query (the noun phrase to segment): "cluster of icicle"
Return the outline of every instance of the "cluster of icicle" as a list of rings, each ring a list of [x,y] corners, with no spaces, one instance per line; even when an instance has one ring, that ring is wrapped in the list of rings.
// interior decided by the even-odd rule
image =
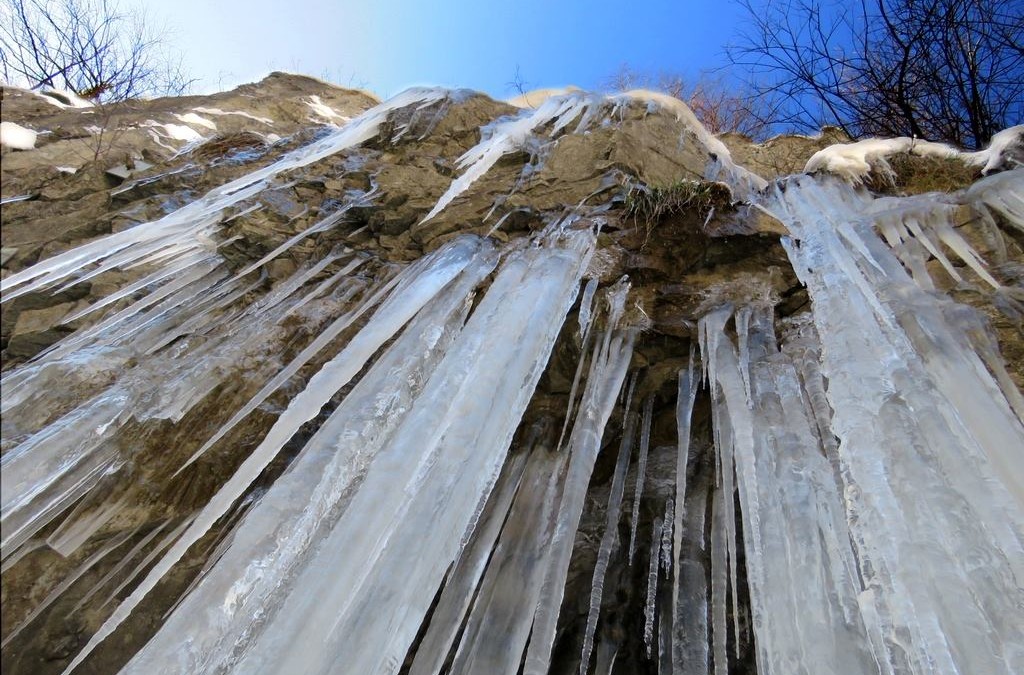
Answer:
[[[780,337],[770,303],[722,304],[708,312],[699,323],[700,362],[681,374],[678,398],[679,460],[677,475],[673,589],[672,661],[674,674],[728,673],[728,644],[740,644],[737,596],[738,544],[743,546],[758,672],[781,674],[1017,673],[1024,668],[1020,614],[1024,601],[1024,424],[1024,403],[973,311],[931,292],[931,282],[912,277],[872,226],[880,205],[843,183],[803,176],[776,186],[765,203],[792,233],[784,242],[791,261],[811,296],[814,311],[785,323]],[[711,399],[716,473],[709,515],[706,484],[687,492],[685,471],[695,388],[704,383]],[[923,199],[908,200],[901,222],[919,237],[938,236],[973,267],[980,259],[951,229],[948,209],[937,199],[926,217]],[[975,188],[978,210],[995,209],[1018,228],[1024,223],[1021,171],[988,178]],[[887,203],[882,230],[894,227],[893,206]],[[710,542],[703,539],[710,518]]]
[[[449,95],[439,90],[413,90],[380,105],[328,136],[157,221],[79,247],[3,280],[4,297],[65,287],[114,269],[154,270],[83,312],[124,305],[5,377],[2,530],[5,569],[38,544],[71,554],[121,508],[94,489],[133,457],[116,432],[130,420],[177,420],[241,367],[258,390],[194,454],[196,460],[359,320],[362,327],[294,395],[260,442],[201,510],[148,532],[80,602],[95,594],[125,565],[135,586],[66,669],[72,671],[131,614],[189,549],[225,517],[234,525],[151,641],[124,667],[126,673],[398,673],[415,645],[409,673],[548,673],[576,534],[606,425],[621,401],[624,422],[592,584],[580,669],[608,675],[616,665],[615,645],[595,640],[609,560],[617,549],[635,558],[653,401],[636,401],[628,372],[638,331],[625,324],[626,280],[598,292],[596,280],[584,278],[598,238],[585,219],[568,218],[533,238],[499,248],[485,237],[461,236],[411,265],[387,267],[374,286],[352,274],[367,258],[341,247],[250,302],[259,268],[300,239],[339,223],[343,208],[235,275],[221,263],[216,235],[224,210],[260,193],[277,175],[370,139],[391,111],[412,106],[424,111]],[[787,225],[786,249],[813,302],[813,314],[776,336],[771,305],[713,306],[699,322],[699,348],[678,378],[676,492],[652,526],[642,640],[662,665],[675,674],[727,673],[730,629],[738,645],[737,575],[743,546],[759,672],[779,674],[1024,672],[1020,612],[1024,601],[1022,401],[982,329],[963,331],[965,310],[930,292],[911,239],[930,251],[947,245],[995,287],[979,258],[949,227],[949,210],[927,201],[883,205],[839,183],[802,176],[770,191],[763,205]],[[622,102],[577,92],[553,98],[489,129],[429,218],[541,127],[585,126]],[[549,447],[540,429],[510,454],[511,443],[569,311],[576,305],[583,348],[559,442]],[[716,480],[686,486],[695,398],[705,388],[712,402]],[[969,196],[980,210],[1022,226],[1023,204],[1019,170],[985,179]],[[306,311],[337,316],[290,361],[279,367],[266,351],[287,317]],[[254,482],[297,431],[355,381],[281,477],[262,496],[249,492]],[[130,531],[111,539],[51,593],[8,641],[91,567],[129,541]],[[640,436],[629,545],[617,538],[636,428]],[[739,185],[751,183],[725,156],[715,159]],[[41,543],[34,537],[73,505],[63,522]],[[668,602],[660,591],[662,569],[672,574]]]
[[[227,483],[197,513],[160,523],[126,552],[121,548],[140,531],[120,533],[91,555],[5,637],[5,646],[94,566],[116,553],[122,560],[81,599],[78,608],[128,567],[132,570],[112,594],[138,583],[68,668],[72,670],[127,617],[184,554],[225,516],[230,527],[192,590],[151,645],[133,661],[139,668],[174,669],[160,640],[178,641],[177,616],[197,634],[176,665],[185,672],[233,667],[249,673],[258,661],[268,672],[333,670],[335,660],[379,636],[390,635],[391,647],[365,650],[364,673],[401,661],[432,598],[476,523],[595,246],[594,227],[558,222],[530,245],[513,244],[498,251],[488,239],[461,237],[406,268],[384,264],[373,283],[353,273],[368,263],[367,256],[340,246],[260,296],[261,268],[304,238],[337,226],[349,208],[373,197],[362,194],[240,271],[231,274],[218,253],[220,228],[231,207],[257,208],[251,202],[280,175],[373,138],[393,111],[439,115],[463,93],[412,89],[372,109],[321,140],[222,187],[159,220],[86,244],[3,279],[3,301],[38,292],[59,292],[114,270],[137,275],[135,281],[64,319],[66,324],[95,314],[102,317],[4,377],[2,548],[5,571],[41,545],[70,556],[124,508],[124,497],[109,497],[102,481],[142,458],[121,430],[132,421],[179,420],[228,379],[243,377],[258,389],[178,470],[200,457],[358,321],[367,323],[313,376]],[[551,114],[524,114],[515,130],[490,136],[474,152],[481,155],[439,203],[437,211],[503,154],[515,150],[536,128],[553,122],[555,134],[586,110],[612,113],[621,103],[581,94],[565,97]],[[567,566],[591,463],[617,387],[614,383],[583,397],[571,440],[584,462],[577,495],[562,506],[557,564]],[[248,490],[285,443],[391,342],[314,437],[286,476],[260,499]],[[340,605],[325,603],[320,582],[306,585],[306,598],[292,580],[333,565],[332,543],[344,547],[351,574],[336,590],[351,620],[342,622]],[[335,316],[299,354],[281,367],[272,351],[282,343],[289,316]],[[607,330],[597,344],[594,379],[621,377],[630,355],[631,334]],[[368,610],[414,556],[432,561],[391,614]],[[311,603],[331,613],[320,635],[301,625],[315,618]],[[622,315],[624,290],[618,290],[606,323],[613,327]],[[439,527],[427,553],[417,535],[429,526]],[[485,298],[468,314],[482,281],[494,273]],[[525,476],[547,481],[551,465],[533,467]],[[553,633],[558,604],[539,612]],[[58,527],[42,540],[36,536],[66,512]],[[363,516],[371,511],[381,519],[379,528],[369,527]],[[299,636],[315,645],[338,641],[336,648],[310,648]],[[412,122],[398,128],[393,142],[404,136]],[[353,533],[363,537],[361,553],[353,546]],[[584,297],[593,304],[596,283]]]

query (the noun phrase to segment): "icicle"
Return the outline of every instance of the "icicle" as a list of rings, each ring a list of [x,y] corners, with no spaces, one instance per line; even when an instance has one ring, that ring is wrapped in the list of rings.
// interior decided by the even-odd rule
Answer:
[[[179,473],[196,460],[254,410],[285,382],[297,373],[305,365],[359,318],[379,303],[400,281],[402,277],[393,277],[385,282],[367,299],[351,311],[344,314],[321,331],[314,340],[301,351],[289,364],[275,375],[201,446],[175,473]],[[417,270],[409,269],[408,274],[415,277]]]
[[[459,240],[407,269],[405,274],[392,278],[356,309],[340,317],[323,331],[239,410],[178,469],[176,475],[190,465],[253,411],[285,382],[366,312],[378,304],[385,297],[389,298],[374,314],[370,325],[354,337],[341,353],[324,366],[315,378],[341,377],[343,381],[337,388],[344,386],[374,352],[439,290],[462,270],[478,244],[476,240],[466,237]],[[300,409],[299,415],[315,416],[322,404],[315,409]],[[384,332],[375,331],[376,322],[384,324]],[[307,418],[291,423],[296,430]],[[315,383],[311,380],[306,390]],[[332,392],[323,401],[329,400]]]
[[[321,538],[314,555],[293,572],[288,589],[247,647],[228,662],[220,660],[232,653],[200,651],[180,656],[196,663],[219,663],[241,672],[289,671],[320,672],[337,668],[339,658],[358,672],[390,672],[399,666],[448,567],[454,559],[478,502],[491,488],[513,432],[542,369],[551,345],[578,290],[579,280],[595,241],[591,232],[578,231],[567,237],[564,247],[528,249],[510,257],[419,396],[371,462],[339,521]],[[429,528],[435,533],[425,550],[418,534]],[[140,654],[133,663],[138,672],[152,672]],[[168,652],[154,648],[144,654],[157,659]],[[176,613],[187,624],[186,603]],[[166,632],[165,639],[180,640],[180,632]],[[241,525],[235,539],[246,536],[247,524]],[[385,605],[378,604],[382,593],[393,599]],[[410,569],[407,561],[415,556],[421,563]],[[450,401],[450,406],[436,406],[438,400]],[[209,641],[197,634],[192,641]],[[252,618],[238,616],[243,624]]]
[[[377,456],[342,520],[319,547],[317,563],[306,568],[293,590],[257,642],[236,666],[237,672],[327,672],[343,666],[355,672],[397,672],[450,562],[457,555],[462,535],[478,501],[490,488],[565,316],[578,291],[579,279],[592,250],[594,235],[588,231],[575,231],[567,242],[573,249],[540,247],[508,259],[444,361],[458,374],[437,372],[392,443]],[[398,492],[393,508],[380,509],[378,499],[389,490]],[[425,541],[416,536],[429,527],[436,535]],[[392,599],[387,607],[380,607],[379,598],[386,593]],[[417,555],[420,563],[410,569],[407,560]],[[409,452],[417,453],[421,459],[410,461]],[[450,406],[436,406],[438,400],[450,401]],[[324,587],[324,576],[337,581]],[[497,344],[490,336],[502,336]]]
[[[135,531],[127,531],[114,536],[91,555],[69,574],[23,619],[13,628],[3,640],[0,646],[5,648],[23,629],[29,625],[78,580],[107,556],[129,540]]]
[[[582,513],[586,490],[600,444],[601,435],[614,403],[616,395],[622,386],[632,353],[634,334],[632,330],[613,335],[610,327],[603,337],[599,353],[595,355],[578,417],[570,441],[571,457],[558,516],[558,522],[544,585],[541,604],[538,606],[523,675],[542,675],[547,672],[575,534]],[[615,303],[610,313],[612,317],[620,316],[625,293],[618,293],[612,296]]]
[[[661,543],[663,536],[663,521],[660,516],[655,519],[650,547],[648,580],[644,613],[645,618],[644,629],[644,642],[648,659],[651,658],[654,623],[656,607],[656,597]]]
[[[294,235],[258,260],[236,273],[235,278],[241,278],[265,265],[285,252],[301,240],[318,233],[326,231],[338,224],[352,207],[358,204],[354,201],[350,201],[343,207],[302,231]],[[373,194],[368,194],[360,199],[369,199]]]
[[[747,398],[751,397],[750,374],[750,353],[748,344],[749,334],[749,328],[751,313],[751,308],[745,306],[738,309],[735,314],[735,322],[738,341],[739,363],[740,373]]]
[[[685,509],[676,508],[676,515],[681,511],[686,513],[685,530],[677,532],[676,541],[684,541],[679,558],[678,571],[674,581],[672,632],[672,672],[676,675],[708,675],[709,671],[708,574],[704,564],[707,559],[705,536],[705,519],[708,496],[709,481],[699,481],[688,494]]]
[[[679,371],[676,415],[678,450],[676,465],[675,503],[678,507],[674,515],[674,530],[677,534],[674,542],[672,559],[675,571],[674,577],[679,580],[679,567],[685,509],[687,482],[687,471],[691,441],[691,418],[699,384],[695,379],[694,366],[695,362],[693,345],[691,345],[688,369]]]
[[[150,286],[180,273],[196,264],[203,262],[213,262],[213,258],[204,253],[195,253],[181,257],[176,264],[165,266],[135,282],[69,315],[62,320],[62,324],[69,324],[79,319]]]
[[[578,320],[581,336],[586,336],[590,328],[590,323],[592,312],[593,299],[598,285],[598,280],[594,278],[588,280],[581,300]]]
[[[728,568],[727,548],[726,541],[729,535],[727,527],[725,510],[722,503],[727,499],[732,500],[731,495],[724,495],[722,489],[715,489],[712,504],[711,554],[711,583],[713,651],[714,671],[715,675],[728,675],[727,640],[726,630],[727,622],[727,612],[726,603]]]
[[[559,492],[568,452],[550,452],[544,448],[537,448],[534,452],[511,513],[488,568],[464,631],[450,673],[454,675],[472,675],[479,672],[494,675],[514,675],[518,672],[533,621],[533,613],[539,601],[558,509]]]
[[[39,263],[0,280],[0,290],[4,303],[19,296],[57,283],[90,264],[97,263],[106,269],[135,263],[161,248],[191,246],[190,240],[200,241],[217,222],[223,210],[256,194],[266,187],[269,180],[281,173],[302,167],[375,137],[390,112],[414,105],[423,106],[443,99],[449,95],[444,89],[411,88],[366,111],[327,137],[291,152],[272,164],[257,170],[212,190],[203,197],[158,220],[98,239]],[[109,265],[109,259],[116,257],[116,265]]]
[[[1024,233],[1024,168],[1017,168],[1012,170],[990,175],[975,182],[967,189],[965,198],[976,210],[987,214],[989,209],[999,212],[1011,225]]]
[[[869,198],[835,184],[793,179],[774,197],[779,214],[801,245],[784,242],[799,277],[807,285],[814,307],[814,321],[822,343],[822,374],[828,379],[833,429],[841,441],[839,451],[850,525],[865,593],[858,599],[873,647],[882,639],[885,651],[873,656],[894,671],[950,673],[968,672],[1007,673],[1021,670],[1017,629],[1019,584],[1011,580],[1023,578],[1020,523],[1024,521],[1021,457],[1006,450],[1024,446],[1024,429],[965,335],[944,320],[942,308],[949,302],[918,289],[877,236],[863,225],[847,223],[841,240],[835,233]],[[980,556],[987,562],[981,566],[968,562]],[[884,450],[897,446],[906,450],[897,454]]]
[[[939,220],[933,224],[940,239],[948,246],[981,278],[994,288],[1000,288],[1000,285],[985,268],[984,262],[978,254],[946,220]]]
[[[4,558],[2,564],[0,564],[0,572],[6,572],[16,564],[23,558],[30,553],[46,546],[45,540],[39,539],[30,540],[21,545],[8,556]]]
[[[433,675],[441,671],[453,643],[458,633],[493,550],[495,542],[504,523],[526,466],[526,460],[532,449],[514,456],[504,471],[488,505],[489,512],[482,518],[483,524],[475,528],[472,541],[460,556],[455,569],[446,583],[440,599],[431,616],[429,627],[418,648],[409,675]]]
[[[72,609],[70,613],[78,611],[98,592],[112,579],[126,567],[135,557],[139,553],[173,521],[169,519],[163,521],[142,538],[136,545],[123,556],[121,560],[98,581],[76,604]]]
[[[580,668],[580,675],[586,675],[590,660],[594,636],[600,612],[604,583],[610,558],[617,544],[621,506],[635,431],[636,417],[627,407],[625,414],[625,423],[615,471],[609,493],[606,515],[605,530],[600,543],[593,576],[587,622],[584,635]]]
[[[0,475],[3,498],[2,518],[3,528],[1,549],[4,557],[35,534],[53,518],[87,492],[108,472],[115,470],[119,464],[116,449],[106,442],[110,434],[125,420],[121,412],[125,402],[115,397],[101,399],[96,407],[87,407],[84,412],[66,417],[61,424],[46,429],[4,455]]]
[[[652,419],[654,401],[653,396],[649,396],[644,403],[641,434],[640,452],[637,465],[637,474],[632,513],[629,553],[629,563],[631,566],[635,553],[637,528],[639,521],[642,496],[646,474],[646,468],[650,442],[650,430]]]
[[[212,286],[223,279],[226,274],[218,269],[220,262],[214,259],[208,259],[190,268],[188,272],[162,286],[150,294],[84,330],[76,332],[36,358],[38,360],[53,361],[64,358],[103,335],[113,335],[112,327],[125,323],[133,329],[129,331],[126,326],[121,326],[116,337],[123,339],[140,328],[139,324],[133,325],[128,321],[138,318],[140,322],[150,318],[150,314],[139,314],[146,309],[153,308],[154,315],[158,315],[160,308],[168,304],[174,307],[183,303],[191,289],[193,296],[197,291],[196,286],[204,288]]]
[[[534,130],[552,121],[556,123],[552,135],[576,118],[588,107],[600,103],[593,96],[580,92],[548,98],[536,110],[525,110],[513,118],[500,120],[482,132],[483,140],[458,158],[458,167],[465,170],[450,186],[427,215],[421,220],[421,224],[433,218],[484,174],[505,155],[518,149],[525,144]]]
[[[701,351],[710,362],[709,369],[712,387],[717,382],[722,394],[714,398],[713,418],[715,422],[716,444],[721,484],[724,493],[723,502],[724,522],[727,533],[726,542],[728,557],[735,641],[734,646],[739,657],[739,623],[737,569],[738,565],[735,502],[735,456],[737,451],[743,452],[752,447],[754,429],[749,409],[750,401],[743,387],[743,380],[739,372],[730,372],[725,380],[719,369],[719,359],[715,357],[722,348],[732,349],[731,344],[723,344],[724,327],[733,311],[728,306],[700,319],[707,338],[701,345]],[[734,393],[730,385],[738,386],[741,399],[737,399],[727,406],[717,405]]]
[[[689,567],[697,564],[683,558],[683,546],[684,536],[695,537],[691,527],[684,530],[684,518],[688,516],[686,505],[690,497],[687,493],[687,472],[691,441],[691,418],[699,384],[695,378],[695,350],[691,344],[688,369],[679,373],[676,415],[678,442],[678,452],[676,466],[674,529],[672,560],[673,575],[671,640],[673,673],[681,675],[694,658],[684,656],[684,642],[694,642],[684,637],[696,622],[690,621],[685,613],[688,608],[681,606],[681,597],[684,587],[684,564]],[[701,541],[703,537],[703,504],[699,514],[701,525],[699,529]],[[703,660],[706,666],[706,634],[703,640],[705,655]],[[706,632],[706,616],[704,622]]]
[[[47,545],[62,556],[66,558],[76,550],[107,522],[118,513],[124,505],[126,497],[122,496],[118,501],[105,501],[96,506],[87,502],[83,502],[76,506],[72,513],[65,517],[61,524],[47,539]]]
[[[353,259],[336,272],[324,280],[287,310],[284,317],[290,316],[305,306],[313,300],[319,297],[332,287],[337,285],[341,280],[347,277],[356,269],[366,262],[369,258],[360,256]]]
[[[580,353],[580,357],[575,371],[573,381],[569,393],[567,409],[558,441],[557,447],[562,448],[568,431],[573,418],[573,413],[576,401],[577,393],[587,359],[590,344],[589,340],[592,331],[588,331],[583,334]]]
[[[177,541],[184,531],[188,528],[195,518],[194,513],[183,519],[179,525],[164,537],[160,541],[129,573],[125,578],[108,596],[106,600],[100,607],[100,610],[116,599],[121,592],[149,567],[166,549]]]
[[[396,341],[376,362],[314,435],[287,473],[276,482],[236,529],[230,546],[188,597],[184,598],[159,632],[128,666],[146,672],[170,669],[194,673],[225,663],[252,639],[253,623],[263,620],[268,609],[278,606],[287,587],[282,583],[302,567],[318,537],[323,536],[344,509],[345,497],[357,484],[368,463],[391,436],[423,384],[462,327],[468,308],[466,301],[474,286],[494,268],[495,255],[482,255],[467,274],[424,309]],[[381,402],[379,392],[388,386],[391,396]],[[175,647],[187,633],[189,649]],[[178,657],[170,666],[164,661],[171,653]],[[209,607],[222,607],[219,612],[204,610]],[[224,598],[238,598],[237,602],[225,603]]]
[[[303,392],[293,399],[258,446],[247,458],[232,477],[210,500],[187,531],[133,593],[113,614],[68,667],[69,672],[121,623],[141,600],[185,553],[227,510],[236,499],[246,490],[299,427],[317,414],[324,404],[357,373],[378,348],[391,337],[442,288],[465,267],[469,259],[478,249],[480,240],[462,238],[426,259],[416,284],[409,284],[407,292],[394,296],[374,314],[367,326],[356,335],[344,349],[311,378]]]
[[[659,563],[667,579],[672,568],[672,551],[674,519],[674,500],[670,497],[666,503],[666,509],[663,521],[663,534],[659,556]]]

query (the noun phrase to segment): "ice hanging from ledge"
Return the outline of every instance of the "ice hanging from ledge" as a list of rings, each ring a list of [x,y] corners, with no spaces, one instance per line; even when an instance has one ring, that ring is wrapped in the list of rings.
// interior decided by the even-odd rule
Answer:
[[[839,461],[861,586],[857,602],[879,668],[886,673],[1016,673],[1024,671],[1020,614],[1024,596],[1024,484],[1024,427],[967,336],[946,320],[951,301],[921,290],[866,222],[858,222],[853,214],[870,213],[869,197],[837,181],[794,176],[773,192],[768,208],[786,224],[793,236],[782,240],[799,277],[807,285],[813,307],[813,322],[821,341],[821,371],[828,381],[827,395],[834,412],[831,428],[839,438]]]
[[[222,212],[227,208],[259,193],[279,174],[305,166],[375,137],[391,112],[408,107],[422,108],[442,100],[454,93],[440,88],[410,88],[363,113],[326,137],[289,153],[277,161],[214,189],[202,197],[158,220],[100,238],[43,261],[0,280],[4,303],[31,291],[49,288],[73,276],[70,283],[76,283],[105,269],[122,268],[144,260],[153,255],[173,255],[175,260],[212,248],[211,236],[217,231]],[[90,265],[97,265],[92,271],[85,271]]]
[[[853,553],[846,530],[841,493],[815,430],[815,419],[805,413],[804,394],[794,364],[776,347],[771,307],[743,308],[735,315],[738,328],[749,315],[746,359],[737,349],[724,328],[733,311],[727,306],[701,319],[701,352],[714,376],[708,384],[722,393],[712,398],[718,435],[734,449],[732,454],[723,454],[722,474],[736,474],[741,509],[744,545],[759,669],[765,674],[848,675],[876,673],[875,659],[868,649],[865,628],[857,610],[858,584]],[[724,629],[721,603],[716,631]],[[716,673],[724,653],[721,647],[716,652]],[[722,500],[732,502],[732,492],[725,490]]]
[[[125,672],[224,669],[240,672],[332,672],[343,661],[354,672],[395,672],[407,651],[480,502],[493,485],[512,436],[576,292],[596,239],[592,230],[567,231],[540,246],[510,253],[480,304],[463,327],[458,316],[473,288],[495,263],[486,257],[465,282],[450,287],[448,305],[429,305],[339,407],[286,475],[243,520],[230,547],[147,647],[130,663]],[[390,413],[380,417],[378,393],[399,367],[427,368],[401,381],[425,383],[404,393]],[[448,335],[425,352],[420,341]],[[426,552],[420,532],[432,531]],[[175,648],[187,633],[189,649]],[[410,569],[407,562],[414,558],[421,562]],[[354,486],[345,503],[346,485]],[[377,439],[367,448],[364,438]],[[279,534],[268,537],[267,527]]]

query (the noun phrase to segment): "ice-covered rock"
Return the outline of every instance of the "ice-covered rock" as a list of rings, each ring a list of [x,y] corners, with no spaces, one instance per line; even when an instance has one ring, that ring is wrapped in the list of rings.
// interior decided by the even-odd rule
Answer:
[[[1020,131],[1009,129],[981,154],[903,139],[850,143],[808,158],[835,136],[750,142],[708,133],[682,101],[646,90],[610,96],[571,89],[530,94],[516,107],[464,89],[416,88],[382,102],[308,78],[275,74],[263,82],[208,97],[141,102],[133,110],[58,107],[26,91],[5,91],[5,118],[44,130],[33,153],[4,152],[0,538],[4,672],[546,674],[943,674],[1020,672],[1024,521],[1023,446],[1024,168],[1012,168]],[[942,194],[863,179],[903,157],[973,164]],[[808,161],[813,173],[768,180],[794,169]]]

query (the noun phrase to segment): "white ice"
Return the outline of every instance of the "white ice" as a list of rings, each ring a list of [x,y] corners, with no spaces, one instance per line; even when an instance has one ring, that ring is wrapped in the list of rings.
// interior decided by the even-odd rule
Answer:
[[[27,128],[13,122],[4,121],[0,123],[0,146],[18,150],[30,150],[35,148],[37,133],[33,130]]]

